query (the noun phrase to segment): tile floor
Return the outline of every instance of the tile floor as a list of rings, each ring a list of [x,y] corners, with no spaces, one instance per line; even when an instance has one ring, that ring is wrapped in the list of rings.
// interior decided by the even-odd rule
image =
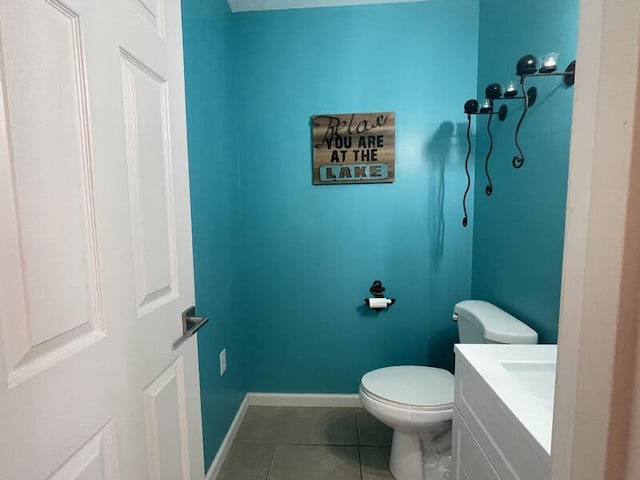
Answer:
[[[244,419],[217,480],[394,480],[388,469],[388,459],[392,431],[362,409],[353,408],[249,407]]]

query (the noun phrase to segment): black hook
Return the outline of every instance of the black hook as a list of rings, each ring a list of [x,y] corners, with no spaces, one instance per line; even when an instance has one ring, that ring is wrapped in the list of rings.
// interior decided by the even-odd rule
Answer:
[[[485,188],[485,192],[487,196],[491,196],[493,191],[493,186],[492,181],[489,170],[489,162],[494,146],[493,135],[491,131],[491,124],[493,117],[493,113],[489,117],[487,124],[487,131],[489,138],[489,149],[486,156],[485,161],[485,173],[487,180],[488,184]]]
[[[470,136],[471,122],[471,115],[467,114],[468,122],[466,136],[468,144],[468,150],[466,155],[465,164],[465,171],[467,179],[467,186],[464,193],[463,198],[463,206],[464,216],[462,222],[463,227],[467,227],[468,223],[468,214],[466,205],[466,201],[471,185],[471,179],[469,171],[469,160],[471,153],[471,140]]]
[[[526,87],[526,76],[521,76],[522,96],[524,105],[522,114],[516,127],[514,139],[515,139],[515,144],[520,156],[514,156],[512,160],[512,164],[514,168],[518,169],[522,167],[525,161],[525,156],[523,151],[519,142],[519,133],[524,120],[528,112],[528,109],[535,104],[537,97],[537,91],[536,87],[532,87],[527,90]]]

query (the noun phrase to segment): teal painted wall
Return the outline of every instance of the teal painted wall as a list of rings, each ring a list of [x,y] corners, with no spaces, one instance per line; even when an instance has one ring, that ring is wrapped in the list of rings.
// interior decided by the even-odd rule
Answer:
[[[528,86],[537,86],[539,95],[537,103],[529,112],[522,129],[521,140],[526,156],[526,164],[518,171],[511,166],[511,160],[516,151],[513,138],[514,128],[522,110],[513,102],[508,102],[510,110],[508,120],[501,124],[494,121],[496,142],[491,161],[494,190],[493,197],[485,197],[484,158],[488,148],[485,118],[479,120],[477,128],[476,174],[472,289],[473,297],[493,302],[525,321],[538,331],[542,342],[555,343],[557,339],[562,261],[573,90],[562,87],[560,77],[530,80]],[[552,51],[561,52],[559,65],[563,68],[575,58],[577,35],[578,0],[539,0],[533,5],[529,2],[502,0],[480,0],[478,96],[483,98],[486,85],[492,82],[504,83],[515,78],[515,64],[522,55],[531,53],[537,56]]]
[[[461,140],[462,105],[477,86],[478,6],[476,1],[449,0],[407,4],[234,14],[234,76],[242,198],[241,254],[242,314],[251,361],[247,387],[252,391],[287,392],[357,392],[361,374],[377,367],[410,363],[452,367],[456,328],[450,317],[454,303],[470,295],[472,229],[462,229],[460,203],[466,180],[462,166],[466,147]],[[312,186],[310,120],[313,114],[390,111],[396,112],[396,182],[380,185]],[[398,304],[378,315],[362,306],[374,279],[381,279]]]
[[[476,141],[478,172],[470,204],[470,228],[461,228],[461,198],[466,182],[463,165],[466,148],[463,102],[491,82],[513,79],[515,61],[523,54],[560,50],[562,66],[575,56],[577,0],[537,3],[535,9],[503,0],[453,0],[407,4],[231,14],[224,0],[182,0],[197,308],[213,317],[209,325],[198,334],[206,466],[211,462],[246,391],[356,393],[361,375],[372,368],[407,363],[452,367],[452,345],[458,335],[450,316],[453,303],[470,296],[492,301],[529,322],[548,343],[556,340],[572,94],[553,80],[534,80],[541,96],[524,124],[522,139],[528,162],[521,171],[512,170],[513,130],[520,110],[513,103],[508,121],[495,124],[496,147],[491,164],[495,190],[491,198],[485,197],[482,164],[487,145],[484,120],[480,120]],[[310,117],[315,114],[394,110],[396,114],[396,182],[388,185],[311,186]],[[362,307],[372,280],[381,278],[398,304],[378,314]],[[229,366],[224,378],[218,374],[218,352],[226,347]]]
[[[211,317],[210,323],[198,332],[199,357],[205,461],[205,468],[210,465],[246,391],[241,359],[245,359],[240,300],[238,257],[239,218],[241,209],[235,131],[235,108],[233,102],[232,48],[232,18],[225,0],[182,0],[188,137],[196,298],[198,312]],[[224,347],[227,351],[228,369],[224,377],[219,376],[219,353]]]

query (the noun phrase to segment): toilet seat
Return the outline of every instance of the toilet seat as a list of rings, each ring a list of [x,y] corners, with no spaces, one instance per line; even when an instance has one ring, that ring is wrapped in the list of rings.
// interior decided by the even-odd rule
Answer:
[[[399,408],[422,411],[437,411],[452,410],[454,398],[454,376],[446,370],[432,367],[416,366],[396,366],[383,368],[369,372],[362,377],[360,388],[361,393],[381,403]]]

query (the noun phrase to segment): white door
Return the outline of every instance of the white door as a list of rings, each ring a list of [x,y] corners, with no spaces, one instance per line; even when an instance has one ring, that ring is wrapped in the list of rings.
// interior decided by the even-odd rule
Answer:
[[[182,339],[181,312],[194,303],[186,141],[180,6],[179,0],[0,0],[0,480],[57,479],[202,480],[203,474],[196,338]]]

